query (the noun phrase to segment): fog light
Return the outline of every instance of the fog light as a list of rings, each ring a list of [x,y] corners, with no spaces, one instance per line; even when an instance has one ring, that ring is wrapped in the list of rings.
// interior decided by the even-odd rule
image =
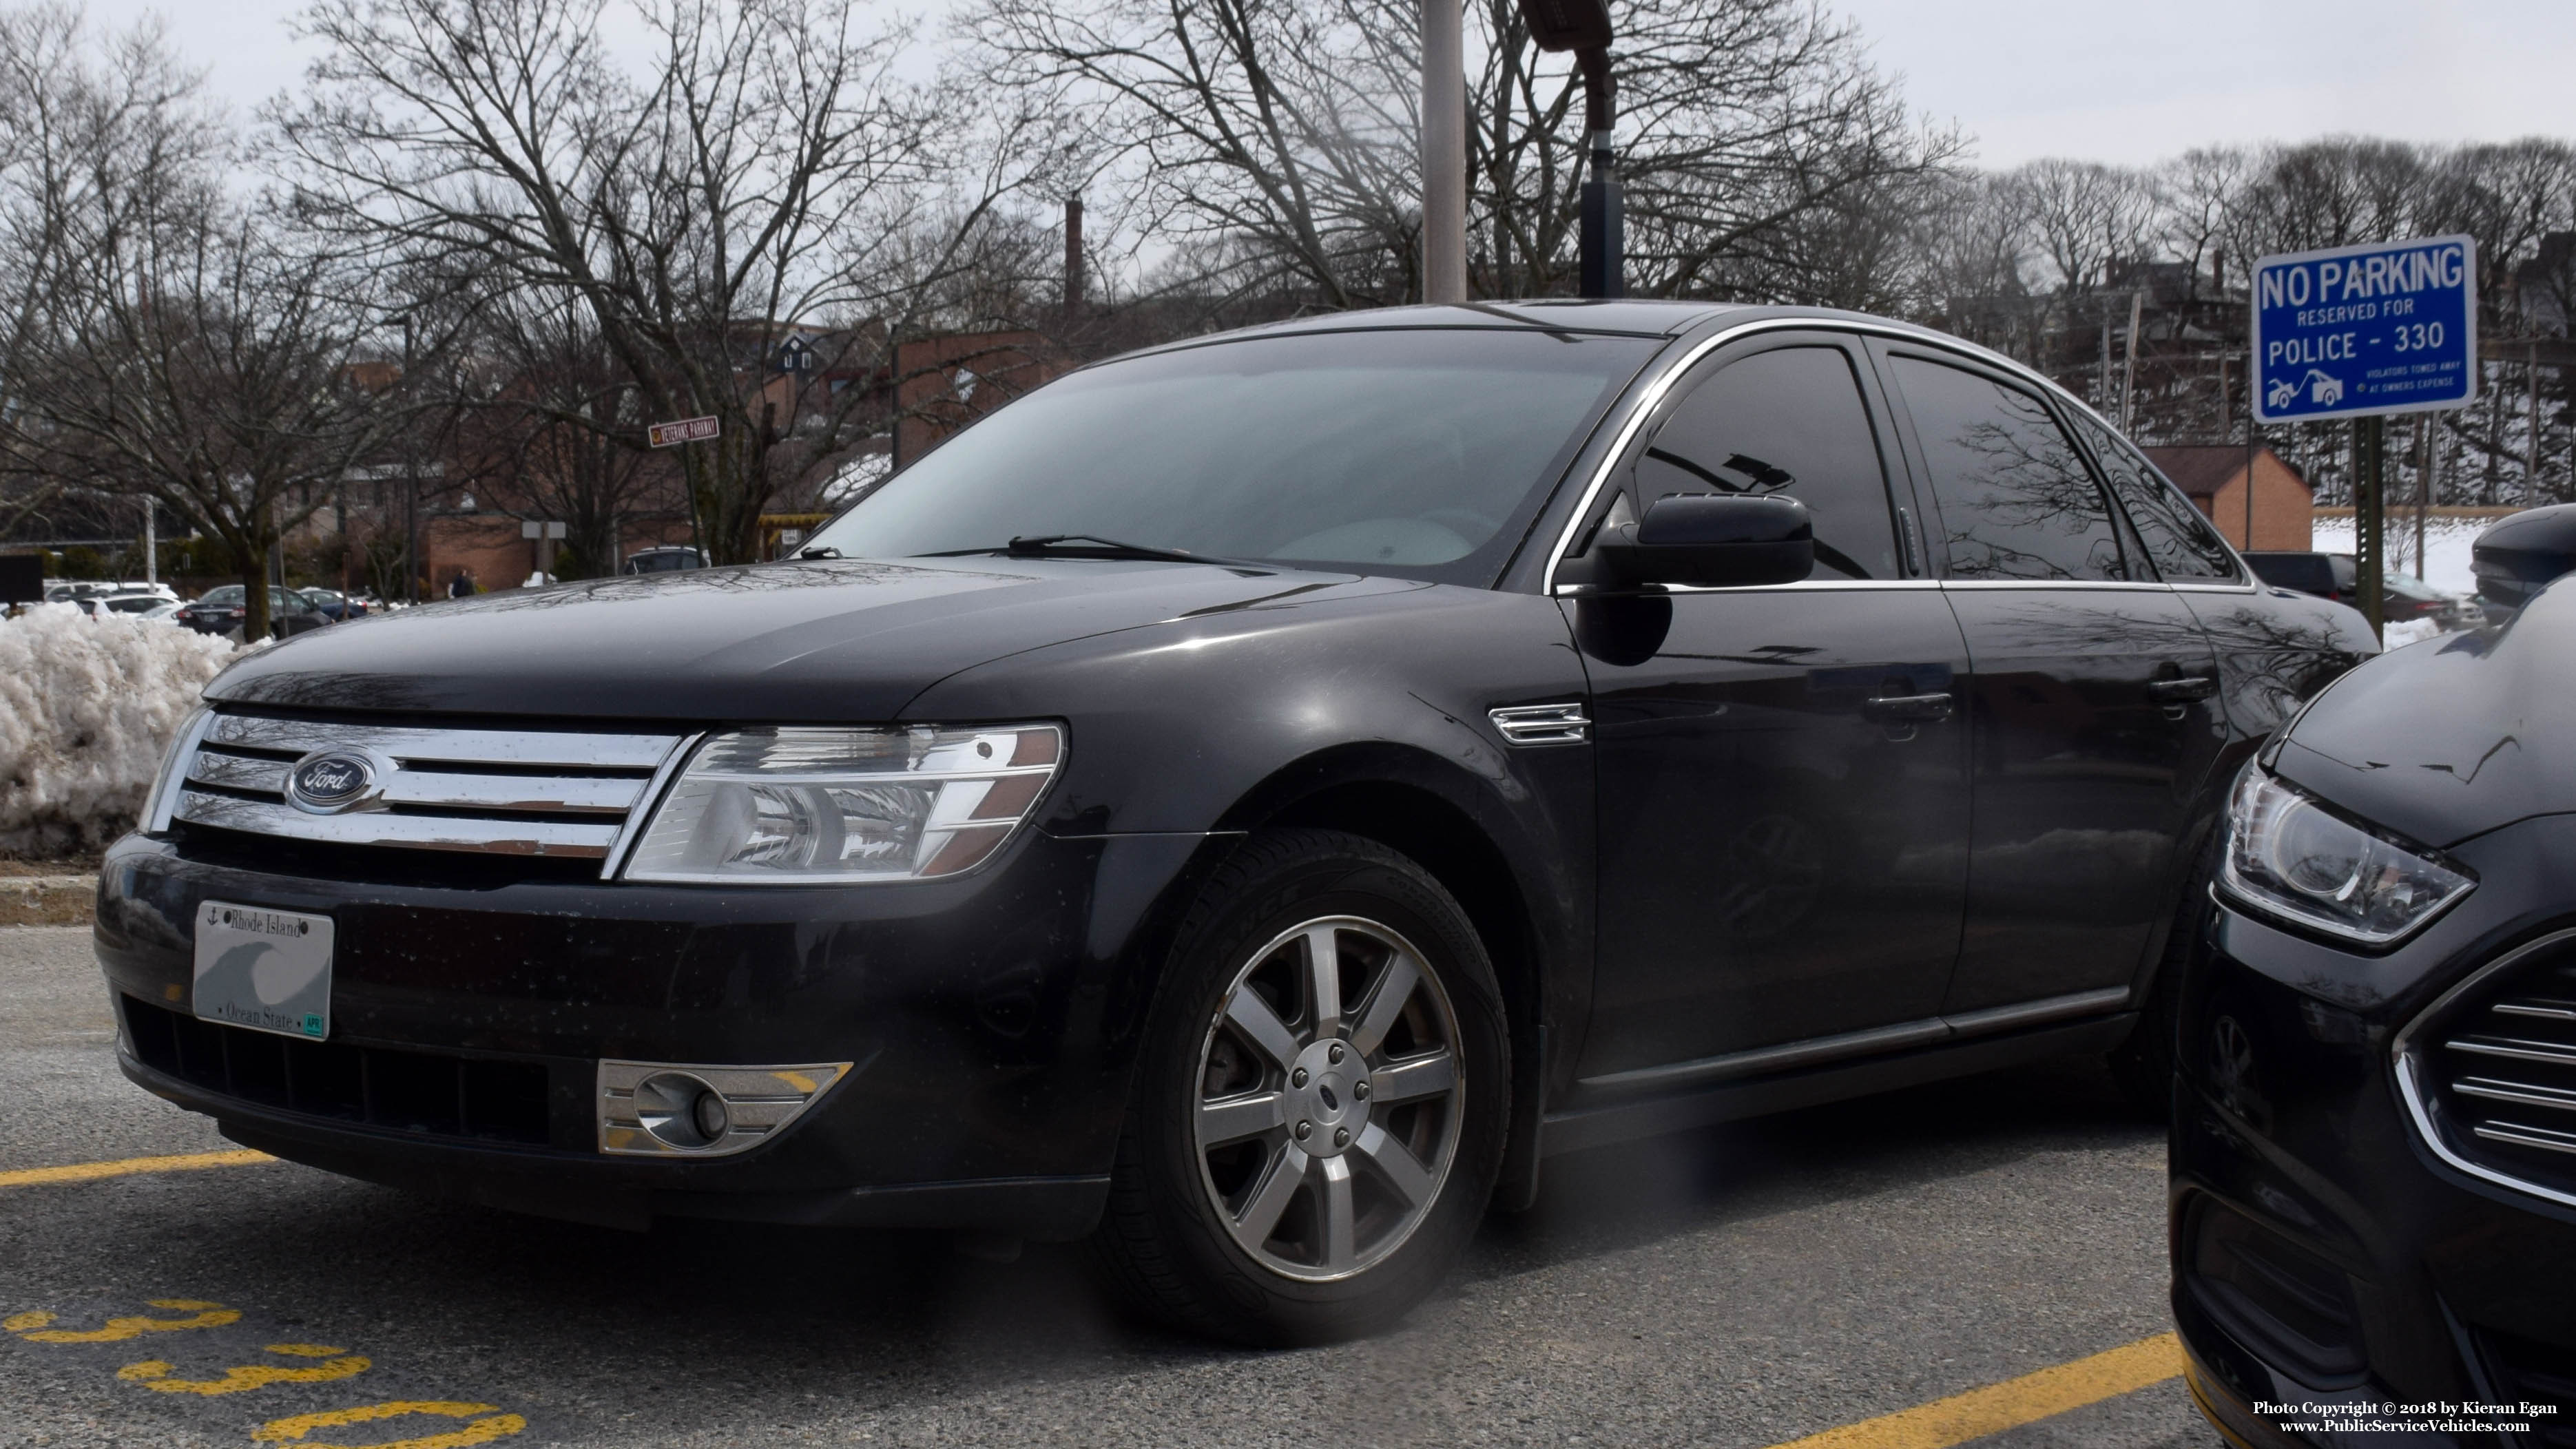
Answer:
[[[729,1115],[725,1098],[709,1089],[698,1096],[693,1105],[693,1118],[699,1134],[708,1141],[718,1141],[726,1136],[729,1125]]]
[[[851,1069],[849,1062],[787,1066],[726,1066],[601,1061],[596,1102],[600,1152],[612,1154],[649,1155],[724,1155],[749,1149],[783,1129]]]

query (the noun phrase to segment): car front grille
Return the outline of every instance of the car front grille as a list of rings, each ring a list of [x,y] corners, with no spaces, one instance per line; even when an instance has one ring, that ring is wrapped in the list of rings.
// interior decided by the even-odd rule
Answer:
[[[2576,1205],[2576,931],[2563,931],[2510,952],[2443,997],[2399,1037],[2400,1076],[2418,1125],[2439,1154],[2470,1172]]]
[[[211,1022],[131,997],[123,997],[126,1038],[135,1058],[146,1066],[209,1091],[269,1109],[415,1135],[533,1146],[553,1145],[551,1074],[547,1063],[308,1041]]]
[[[445,728],[359,723],[284,716],[221,713],[210,716],[193,744],[171,817],[182,824],[331,845],[601,860],[603,874],[613,867],[627,827],[686,740],[680,733],[503,727]],[[287,780],[298,759],[324,751],[353,753],[374,763],[374,793],[363,805],[338,813],[318,813],[289,802]]]

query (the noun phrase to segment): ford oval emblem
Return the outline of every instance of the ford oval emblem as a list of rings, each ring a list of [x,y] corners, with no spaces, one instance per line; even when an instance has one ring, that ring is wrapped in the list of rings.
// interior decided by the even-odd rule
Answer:
[[[284,790],[287,802],[311,814],[337,814],[375,804],[379,793],[379,766],[367,755],[347,750],[315,750],[295,761],[287,773]]]

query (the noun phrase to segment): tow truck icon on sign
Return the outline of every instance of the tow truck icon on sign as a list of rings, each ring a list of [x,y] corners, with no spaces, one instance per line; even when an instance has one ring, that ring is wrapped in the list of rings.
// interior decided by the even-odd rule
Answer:
[[[2276,412],[2289,406],[2303,386],[2309,390],[2314,404],[2321,407],[2331,407],[2341,402],[2344,391],[2343,381],[2311,367],[2301,379],[2280,379],[2272,382],[2267,395],[2268,407]]]

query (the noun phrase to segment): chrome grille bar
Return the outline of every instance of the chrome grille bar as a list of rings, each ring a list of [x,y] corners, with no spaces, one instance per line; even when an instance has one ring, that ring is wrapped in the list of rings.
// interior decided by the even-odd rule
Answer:
[[[295,755],[323,748],[373,749],[402,763],[425,762],[609,769],[654,770],[677,741],[676,735],[640,733],[592,733],[539,730],[434,729],[396,726],[353,725],[219,714],[207,736],[208,742]]]
[[[260,835],[330,844],[600,860],[606,873],[635,816],[677,757],[685,737],[670,733],[394,726],[216,714],[190,749],[173,817],[180,822]],[[284,793],[296,759],[323,750],[358,752],[376,761],[375,790],[363,805],[337,813],[316,813],[289,803]]]

